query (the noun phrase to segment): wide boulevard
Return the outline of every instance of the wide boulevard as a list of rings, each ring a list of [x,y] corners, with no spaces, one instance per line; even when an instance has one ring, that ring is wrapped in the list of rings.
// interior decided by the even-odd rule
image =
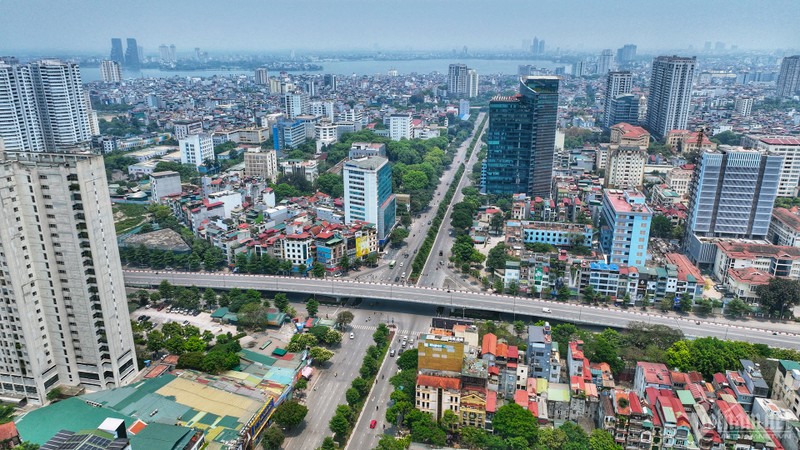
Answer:
[[[653,308],[645,312],[637,308],[621,309],[525,298],[479,292],[472,292],[386,283],[368,282],[330,278],[322,279],[241,274],[173,272],[159,272],[143,270],[125,270],[124,274],[126,284],[132,286],[156,286],[164,279],[175,285],[229,289],[234,288],[321,295],[339,298],[359,298],[448,307],[457,314],[465,309],[485,310],[510,315],[531,316],[596,326],[624,328],[631,322],[642,322],[665,325],[682,330],[685,335],[692,337],[710,336],[765,344],[777,347],[800,349],[800,325],[793,322],[786,323],[756,320],[738,321],[719,317],[710,319],[659,313]]]

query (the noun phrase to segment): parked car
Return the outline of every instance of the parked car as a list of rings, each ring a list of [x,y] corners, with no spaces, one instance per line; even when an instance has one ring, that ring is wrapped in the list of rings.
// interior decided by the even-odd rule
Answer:
[[[391,349],[390,352],[390,357],[394,357],[396,352],[395,353],[395,349]]]

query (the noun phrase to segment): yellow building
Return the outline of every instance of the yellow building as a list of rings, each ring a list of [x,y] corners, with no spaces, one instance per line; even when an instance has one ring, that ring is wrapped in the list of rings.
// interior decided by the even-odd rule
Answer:
[[[461,371],[464,358],[464,339],[451,336],[432,334],[422,334],[418,343],[418,367],[420,371],[430,370],[454,372],[457,373]]]

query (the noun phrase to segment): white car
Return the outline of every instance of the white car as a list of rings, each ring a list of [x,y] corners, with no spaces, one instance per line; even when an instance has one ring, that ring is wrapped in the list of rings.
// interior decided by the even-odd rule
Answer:
[[[542,307],[542,312],[545,313],[549,314],[553,312],[552,311],[550,308],[545,308],[547,307],[543,308]]]
[[[403,267],[404,263],[402,260],[399,264],[400,267]]]
[[[354,336],[354,332],[351,332],[350,335],[350,339],[354,339],[355,335]]]

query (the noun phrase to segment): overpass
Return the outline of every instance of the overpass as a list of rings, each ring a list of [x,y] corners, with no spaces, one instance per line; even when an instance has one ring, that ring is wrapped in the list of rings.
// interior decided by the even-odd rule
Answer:
[[[229,289],[235,288],[329,296],[336,298],[365,298],[387,301],[424,304],[444,307],[456,311],[464,308],[516,315],[531,316],[588,325],[624,328],[631,322],[643,322],[668,326],[682,330],[685,335],[691,337],[713,336],[722,339],[733,339],[785,348],[800,349],[800,324],[751,320],[747,321],[736,321],[723,318],[706,319],[690,318],[673,314],[665,315],[653,310],[643,312],[639,308],[621,309],[510,296],[479,292],[471,292],[385,283],[365,282],[333,278],[321,279],[262,275],[195,272],[161,272],[146,270],[124,270],[125,285],[136,287],[156,287],[163,279],[180,286],[196,286],[200,288]]]

